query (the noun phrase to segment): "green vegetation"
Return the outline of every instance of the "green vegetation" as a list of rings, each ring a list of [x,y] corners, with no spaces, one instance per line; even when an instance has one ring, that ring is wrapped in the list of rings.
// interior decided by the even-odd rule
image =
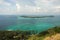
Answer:
[[[14,31],[0,31],[0,40],[45,40],[46,37],[51,37],[53,35],[60,34],[60,27],[55,27],[51,29],[49,29],[47,30],[38,34],[34,33],[34,31],[18,31],[20,30]],[[32,32],[32,33],[31,34],[31,32]]]

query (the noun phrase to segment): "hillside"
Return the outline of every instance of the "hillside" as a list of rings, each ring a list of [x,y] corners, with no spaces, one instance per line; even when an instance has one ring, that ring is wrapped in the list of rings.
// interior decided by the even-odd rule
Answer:
[[[52,40],[50,39],[54,40],[58,40],[59,39],[60,40],[60,27],[54,27],[56,28],[49,29],[46,31],[42,32],[38,34],[31,34],[31,31],[19,31],[21,30],[13,31],[0,31],[0,40],[24,40],[22,39],[27,40]]]

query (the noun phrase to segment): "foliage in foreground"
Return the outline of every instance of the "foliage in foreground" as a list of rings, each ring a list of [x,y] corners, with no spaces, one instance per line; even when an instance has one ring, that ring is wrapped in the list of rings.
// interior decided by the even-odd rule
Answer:
[[[31,31],[0,31],[0,40],[24,40],[22,39],[27,40],[47,40],[47,38],[49,38],[51,39],[52,35],[54,37],[55,36],[58,34],[60,34],[60,27],[55,27],[53,28],[48,30],[40,33],[39,34],[35,34],[33,30],[32,32],[34,33],[31,33]],[[57,37],[55,37],[55,38],[56,38]],[[50,39],[48,39],[48,40],[49,40]]]

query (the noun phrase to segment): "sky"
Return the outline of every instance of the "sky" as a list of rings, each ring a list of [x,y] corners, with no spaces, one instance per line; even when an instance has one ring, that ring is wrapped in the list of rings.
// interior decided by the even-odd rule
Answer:
[[[16,0],[0,0],[0,15],[15,15],[16,13]]]
[[[49,14],[54,15],[60,15],[60,0],[0,0],[0,15],[42,15],[40,14],[44,15],[48,15],[46,14],[51,15]]]

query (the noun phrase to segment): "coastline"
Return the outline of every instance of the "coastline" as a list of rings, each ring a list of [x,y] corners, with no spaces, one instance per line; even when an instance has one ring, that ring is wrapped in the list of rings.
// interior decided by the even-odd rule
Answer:
[[[56,27],[49,29],[38,34],[33,33],[35,34],[30,34],[30,31],[18,31],[20,30],[14,31],[0,31],[0,40],[2,40],[4,38],[4,40],[6,39],[11,40],[24,40],[22,39],[27,40],[34,40],[32,39],[38,40],[39,39],[40,40],[44,40],[48,38],[48,37],[51,38],[52,36],[55,37],[52,35],[56,35],[54,36],[59,35],[60,35],[60,25],[58,28],[56,25]],[[34,31],[33,30],[33,32],[34,32]],[[6,36],[4,36],[4,35],[5,35]],[[22,38],[22,36],[23,36],[23,37]],[[60,37],[59,36],[59,38],[60,38]],[[36,38],[37,39],[35,39],[35,38]]]

